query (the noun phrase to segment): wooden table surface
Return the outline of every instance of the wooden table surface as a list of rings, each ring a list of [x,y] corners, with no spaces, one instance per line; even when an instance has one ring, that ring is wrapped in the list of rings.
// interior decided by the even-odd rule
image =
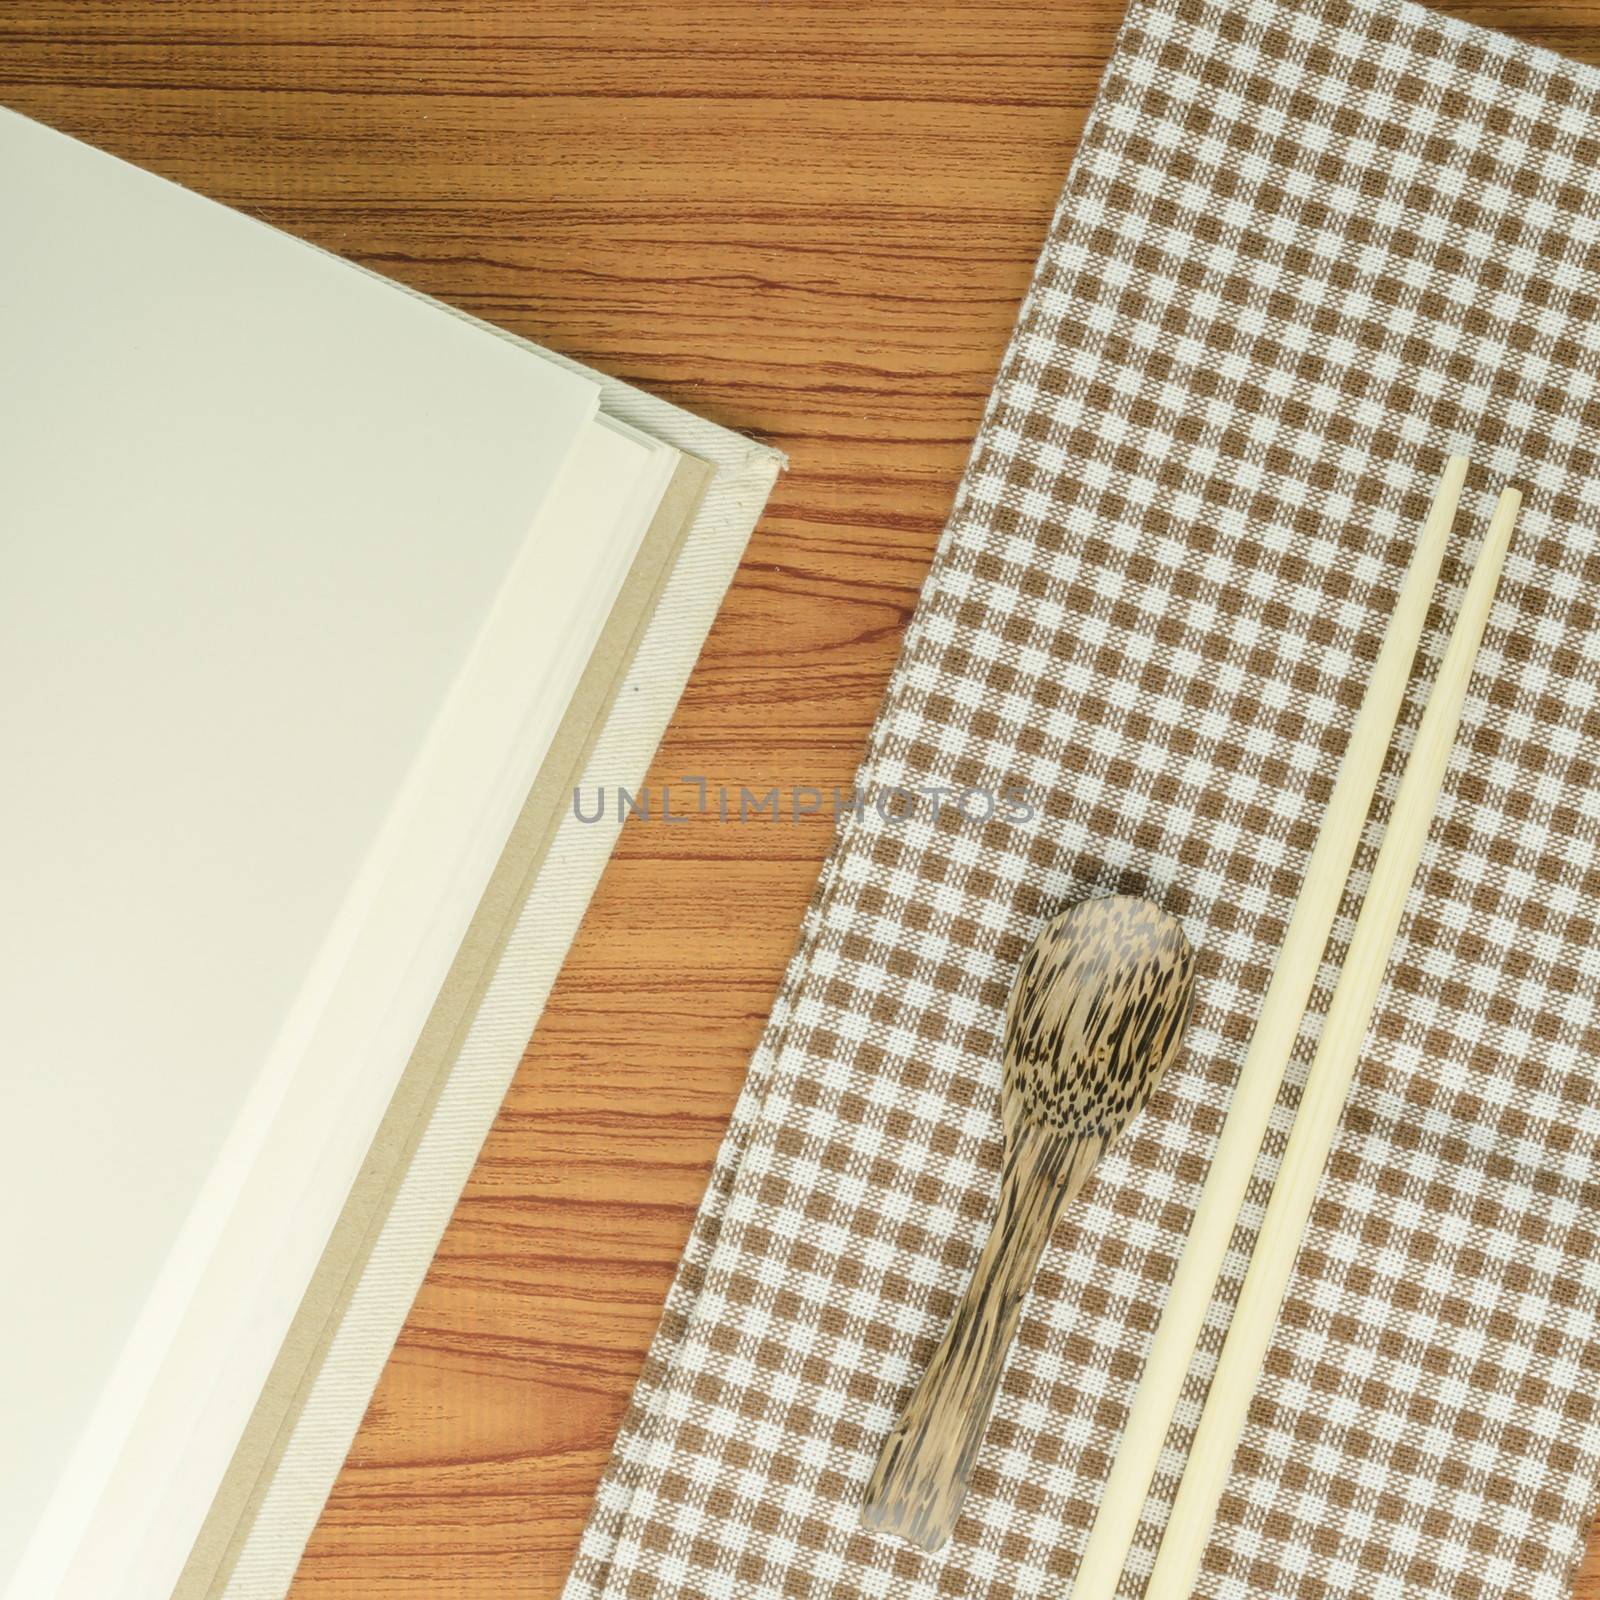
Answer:
[[[654,767],[652,786],[685,774],[752,788],[849,783],[1118,23],[1122,0],[894,4],[876,0],[364,0],[343,6],[318,0],[8,0],[0,9],[0,101],[782,448],[791,457]],[[680,828],[628,827],[296,1577],[294,1600],[467,1600],[556,1594],[828,839],[828,822],[719,824],[713,816]],[[1507,0],[1449,10],[1600,63],[1600,0]],[[1577,1593],[1600,1600],[1600,1544]]]

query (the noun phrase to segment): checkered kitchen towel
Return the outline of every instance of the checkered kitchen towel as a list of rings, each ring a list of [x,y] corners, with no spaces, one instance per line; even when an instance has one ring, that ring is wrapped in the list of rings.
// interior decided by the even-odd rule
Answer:
[[[1498,484],[1522,485],[1525,504],[1424,864],[1209,1550],[1200,1592],[1211,1597],[1547,1597],[1566,1593],[1600,1483],[1600,952],[1600,482],[1600,74],[1393,0],[1136,0],[1121,32],[860,775],[865,790],[1026,787],[1037,816],[917,803],[904,818],[868,811],[842,828],[736,1115],[568,1587],[568,1600],[704,1596],[1005,1597],[1066,1594],[1356,705],[1443,457],[1464,450],[1477,462],[1397,745],[1404,750]],[[929,1355],[974,1262],[997,1195],[1001,1007],[1020,954],[1049,913],[1112,889],[1149,895],[1184,918],[1202,973],[1188,1046],[1156,1098],[1063,1219],[1034,1286],[957,1534],[934,1556],[859,1528],[857,1508],[879,1444]],[[1148,1567],[1317,1029],[1309,1020],[1125,1583],[1135,1597]],[[1313,1010],[1324,1003],[1393,785],[1390,769]]]

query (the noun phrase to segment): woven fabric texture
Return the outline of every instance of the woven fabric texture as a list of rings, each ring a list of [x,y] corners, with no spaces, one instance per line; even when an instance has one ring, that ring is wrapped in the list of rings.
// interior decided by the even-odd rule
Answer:
[[[1135,0],[1107,70],[858,780],[868,796],[908,792],[842,828],[733,1123],[567,1589],[567,1599],[1066,1595],[1372,658],[1446,454],[1475,461],[1390,765],[1123,1587],[1132,1600],[1147,1572],[1403,757],[1498,486],[1514,481],[1526,498],[1432,834],[1206,1558],[1201,1595],[1541,1600],[1567,1594],[1600,1483],[1600,947],[1600,484],[1600,74],[1396,0]],[[859,1503],[878,1448],[963,1290],[997,1198],[1001,1008],[1020,955],[1049,913],[1106,891],[1144,893],[1181,916],[1200,963],[1198,1002],[1183,1057],[1060,1224],[1030,1296],[960,1524],[937,1555],[859,1528]],[[1037,815],[982,818],[982,792],[1021,786]],[[923,794],[931,785],[970,791],[966,811]]]

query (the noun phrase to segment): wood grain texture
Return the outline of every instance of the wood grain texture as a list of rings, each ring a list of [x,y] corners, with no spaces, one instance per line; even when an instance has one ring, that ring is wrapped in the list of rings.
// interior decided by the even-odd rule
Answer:
[[[688,773],[738,787],[849,782],[1119,21],[1121,1],[758,0],[358,0],[7,0],[0,8],[0,101],[779,446],[792,457],[653,769],[652,786]],[[630,824],[296,1578],[294,1600],[478,1600],[552,1596],[559,1588],[725,1122],[828,840],[829,821],[720,823],[713,814],[681,827]],[[1600,63],[1600,0],[1498,0],[1448,9],[1542,45]],[[1600,1562],[1592,1559],[1579,1596],[1600,1600]]]
[[[1150,901],[1130,896],[1107,896],[1079,903],[1050,919],[1023,958],[1007,1005],[1001,1102],[1006,1146],[995,1219],[961,1300],[932,1356],[883,1444],[863,1500],[861,1523],[933,1551],[942,1548],[957,1524],[1026,1295],[1055,1223],[1103,1154],[1145,1105],[1181,1046],[1194,995],[1194,956],[1179,922]]]

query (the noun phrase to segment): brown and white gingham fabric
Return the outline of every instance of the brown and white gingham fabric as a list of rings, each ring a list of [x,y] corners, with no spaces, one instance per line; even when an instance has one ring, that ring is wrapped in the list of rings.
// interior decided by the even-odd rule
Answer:
[[[952,805],[850,819],[835,846],[727,1140],[568,1586],[567,1600],[687,1597],[1001,1597],[1066,1594],[1356,705],[1444,455],[1465,450],[1476,463],[1396,748],[1403,753],[1499,483],[1521,485],[1525,503],[1425,860],[1207,1556],[1202,1595],[1540,1600],[1566,1594],[1600,1483],[1600,862],[1600,397],[1600,75],[1395,0],[1136,0],[1119,38],[861,772],[863,789],[1026,786],[1041,806],[1031,823],[969,822]],[[879,1443],[927,1358],[974,1263],[997,1193],[1000,1012],[1018,957],[1049,912],[1111,889],[1147,894],[1183,917],[1202,972],[1187,1048],[1159,1094],[1062,1221],[1032,1292],[957,1534],[934,1556],[858,1527],[859,1500]],[[1122,1592],[1141,1590],[1392,789],[1392,764]]]

